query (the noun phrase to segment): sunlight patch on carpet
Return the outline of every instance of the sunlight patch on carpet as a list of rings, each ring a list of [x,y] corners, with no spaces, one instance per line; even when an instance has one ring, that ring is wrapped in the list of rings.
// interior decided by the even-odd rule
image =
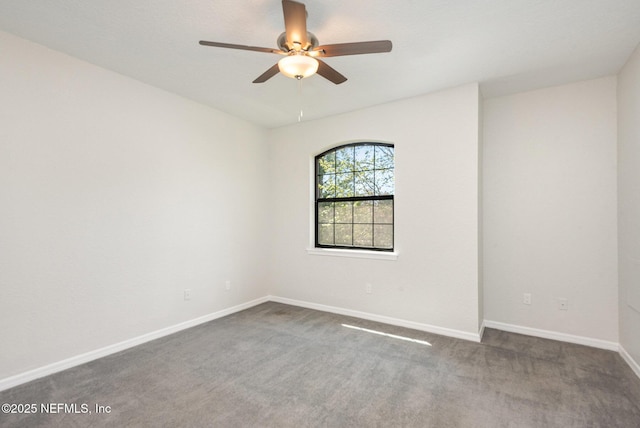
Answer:
[[[404,336],[396,335],[379,331],[377,330],[373,330],[346,324],[341,324],[343,327],[356,330],[378,335],[392,338],[411,342],[427,346],[433,346],[429,342]]]

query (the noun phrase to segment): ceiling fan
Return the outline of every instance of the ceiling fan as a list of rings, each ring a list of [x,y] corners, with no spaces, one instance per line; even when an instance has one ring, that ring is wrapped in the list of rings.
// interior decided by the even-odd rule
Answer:
[[[392,51],[392,42],[387,40],[321,45],[315,35],[307,31],[306,21],[307,15],[305,4],[290,0],[282,0],[285,27],[285,31],[278,37],[277,42],[279,49],[206,41],[199,41],[200,45],[272,53],[285,56],[281,60],[253,81],[253,83],[263,83],[280,72],[289,77],[301,79],[317,73],[335,84],[346,82],[347,78],[318,58],[388,52]]]

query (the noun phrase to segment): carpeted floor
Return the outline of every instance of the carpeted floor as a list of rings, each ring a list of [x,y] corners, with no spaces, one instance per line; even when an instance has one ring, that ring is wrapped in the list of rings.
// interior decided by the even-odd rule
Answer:
[[[1,427],[98,427],[105,426],[176,427],[181,426],[256,427],[640,427],[640,381],[617,353],[487,329],[482,344],[276,303],[266,303],[247,310],[0,393],[0,403],[36,404],[38,412],[30,415],[0,414]],[[43,405],[61,412],[43,414]],[[103,406],[104,413],[96,413],[96,405]]]

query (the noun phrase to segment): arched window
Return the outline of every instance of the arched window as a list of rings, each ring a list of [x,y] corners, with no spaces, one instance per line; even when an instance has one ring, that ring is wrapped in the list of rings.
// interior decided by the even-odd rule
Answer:
[[[316,196],[315,201],[315,246],[321,248],[342,248],[393,251],[394,245],[394,145],[385,143],[360,142],[335,147],[315,157]]]

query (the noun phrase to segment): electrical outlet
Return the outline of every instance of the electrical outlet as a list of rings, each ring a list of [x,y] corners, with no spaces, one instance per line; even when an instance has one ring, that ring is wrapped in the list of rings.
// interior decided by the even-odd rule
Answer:
[[[532,299],[532,297],[530,293],[524,293],[523,298],[523,304],[530,305],[531,305]]]
[[[226,290],[230,290],[231,286],[231,281],[229,280],[228,279],[225,283],[225,288]]]
[[[558,309],[561,310],[568,310],[568,299],[564,298],[558,298]]]
[[[186,301],[191,299],[191,289],[185,289],[184,292],[184,300]]]
[[[368,283],[367,283],[365,287],[365,289],[367,294],[371,294],[372,292],[372,285]]]

